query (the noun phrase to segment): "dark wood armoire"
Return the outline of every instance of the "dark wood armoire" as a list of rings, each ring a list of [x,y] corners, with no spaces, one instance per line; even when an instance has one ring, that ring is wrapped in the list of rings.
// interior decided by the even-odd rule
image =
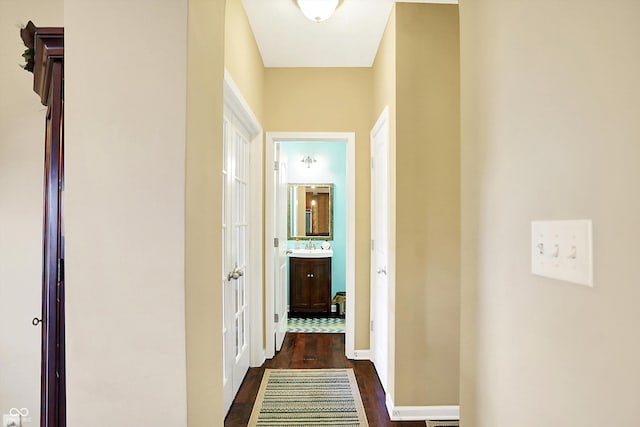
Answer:
[[[33,73],[33,88],[43,105],[47,107],[44,144],[45,155],[44,170],[42,307],[41,318],[35,318],[33,323],[42,327],[41,353],[41,427],[66,427],[66,396],[65,375],[64,256],[63,203],[64,181],[64,133],[63,129],[64,95],[64,28],[37,27],[30,21],[19,33],[27,49],[23,55],[26,61],[25,69]]]

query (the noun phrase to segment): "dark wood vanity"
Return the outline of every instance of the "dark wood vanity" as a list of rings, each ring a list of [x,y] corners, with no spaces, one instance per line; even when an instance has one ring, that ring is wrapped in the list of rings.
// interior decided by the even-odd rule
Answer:
[[[290,291],[290,313],[330,313],[331,305],[331,263],[332,259],[330,257],[318,258],[307,258],[289,257]]]

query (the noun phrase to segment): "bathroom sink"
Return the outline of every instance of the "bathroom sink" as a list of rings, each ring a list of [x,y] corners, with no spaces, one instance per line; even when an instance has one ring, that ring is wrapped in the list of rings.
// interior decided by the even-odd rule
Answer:
[[[332,249],[323,250],[325,249],[291,249],[287,251],[288,257],[307,258],[323,258],[332,257],[333,253]]]

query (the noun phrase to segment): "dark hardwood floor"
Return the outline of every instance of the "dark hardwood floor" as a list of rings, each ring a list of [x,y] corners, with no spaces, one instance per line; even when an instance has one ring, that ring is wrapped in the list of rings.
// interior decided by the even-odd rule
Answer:
[[[297,369],[338,368],[353,368],[358,384],[370,427],[400,427],[419,426],[424,427],[424,421],[418,422],[391,422],[388,415],[385,404],[385,396],[373,364],[368,361],[356,361],[348,360],[345,356],[345,347],[344,334],[306,333],[287,333],[281,351],[272,359],[268,360],[259,368],[250,368],[230,409],[225,421],[225,427],[238,427],[247,425],[265,368]]]

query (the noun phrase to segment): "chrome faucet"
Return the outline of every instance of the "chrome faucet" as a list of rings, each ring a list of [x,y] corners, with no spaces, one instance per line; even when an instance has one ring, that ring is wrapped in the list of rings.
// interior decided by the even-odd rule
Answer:
[[[305,246],[305,249],[312,250],[310,249],[315,249],[311,239],[310,238]]]

